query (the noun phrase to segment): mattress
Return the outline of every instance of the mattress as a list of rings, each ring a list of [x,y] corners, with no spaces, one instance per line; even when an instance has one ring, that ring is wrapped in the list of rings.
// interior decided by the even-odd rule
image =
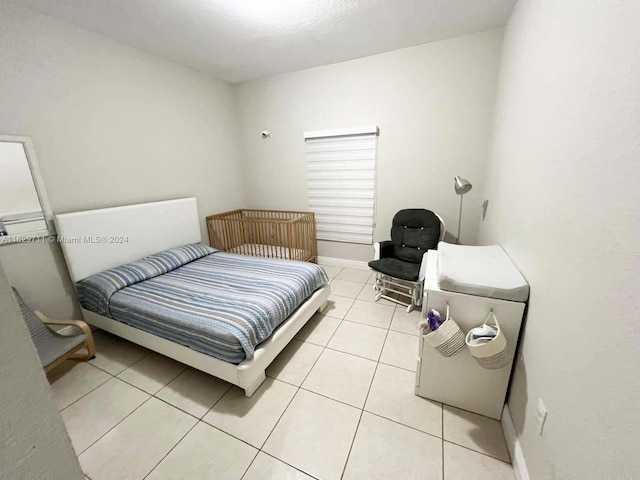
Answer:
[[[519,302],[525,302],[529,295],[529,285],[511,259],[500,246],[471,246],[455,245],[440,241],[438,248],[437,277],[440,289],[453,292]]]
[[[196,254],[176,259],[175,249],[148,257],[136,262],[102,272],[76,284],[81,306],[97,313],[228,362],[236,364],[253,357],[255,349],[311,295],[329,281],[325,271],[317,265],[312,263],[244,256],[222,252],[199,245]]]
[[[308,251],[305,256],[305,250],[273,245],[255,244],[243,244],[229,250],[230,253],[234,253],[246,255],[260,256],[264,257],[284,259],[299,258],[304,258],[309,255]]]

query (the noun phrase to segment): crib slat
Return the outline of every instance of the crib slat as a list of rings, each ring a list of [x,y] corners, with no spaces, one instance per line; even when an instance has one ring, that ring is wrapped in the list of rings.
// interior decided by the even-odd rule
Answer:
[[[230,250],[232,247],[230,242],[229,225],[230,222],[226,219],[223,222],[224,226],[225,250]]]

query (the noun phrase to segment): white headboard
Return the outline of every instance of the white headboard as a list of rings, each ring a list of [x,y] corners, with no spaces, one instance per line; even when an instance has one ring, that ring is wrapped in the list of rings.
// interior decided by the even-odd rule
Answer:
[[[59,238],[72,281],[77,282],[91,275],[113,267],[134,261],[142,257],[164,250],[186,244],[200,242],[201,236],[198,218],[196,198],[181,199],[55,215],[55,221]]]

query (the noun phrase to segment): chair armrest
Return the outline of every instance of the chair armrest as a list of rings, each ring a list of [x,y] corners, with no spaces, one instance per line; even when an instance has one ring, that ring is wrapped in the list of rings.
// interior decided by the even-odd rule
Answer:
[[[79,320],[58,320],[52,319],[48,317],[40,311],[34,311],[35,315],[46,325],[54,325],[75,326],[81,329],[86,337],[87,345],[90,355],[93,355],[95,352],[95,347],[93,339],[91,330],[89,326],[86,322]]]
[[[427,262],[428,252],[424,252],[421,262],[418,280],[421,281],[425,279],[426,275],[426,270]]]
[[[382,258],[385,258],[393,256],[393,245],[392,241],[385,241],[381,242],[374,243],[374,260],[378,260]]]

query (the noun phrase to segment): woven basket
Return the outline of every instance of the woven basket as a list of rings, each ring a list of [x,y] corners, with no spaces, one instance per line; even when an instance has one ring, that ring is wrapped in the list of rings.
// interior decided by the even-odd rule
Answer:
[[[445,321],[434,331],[429,330],[427,322],[421,322],[423,338],[444,357],[450,357],[460,352],[465,347],[465,338],[463,332],[453,318],[449,316],[449,308],[447,305],[447,315]]]
[[[507,346],[507,341],[505,336],[500,327],[495,315],[492,310],[483,321],[483,326],[491,326],[497,329],[497,336],[484,344],[474,345],[469,344],[471,337],[471,332],[467,333],[465,340],[471,354],[479,365],[483,368],[492,370],[502,368],[511,362],[511,354]],[[493,321],[493,326],[488,322]]]

